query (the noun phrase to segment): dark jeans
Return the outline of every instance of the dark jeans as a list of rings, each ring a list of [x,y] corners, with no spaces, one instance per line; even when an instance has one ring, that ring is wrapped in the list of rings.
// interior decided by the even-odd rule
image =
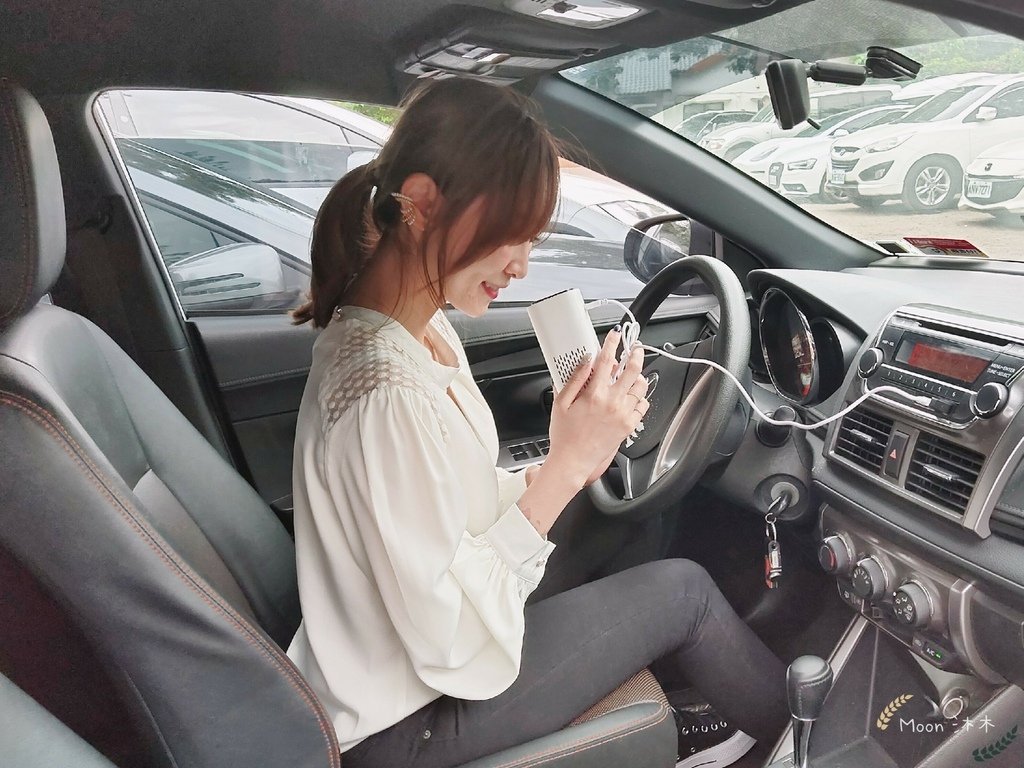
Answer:
[[[788,719],[784,666],[737,616],[703,568],[692,561],[676,559],[644,564],[543,599],[526,607],[526,627],[520,675],[504,693],[484,701],[466,701],[443,696],[398,723],[364,740],[342,756],[345,768],[448,768],[558,731],[645,666],[661,659],[659,667],[674,667],[688,678],[720,714],[762,743],[776,739]]]

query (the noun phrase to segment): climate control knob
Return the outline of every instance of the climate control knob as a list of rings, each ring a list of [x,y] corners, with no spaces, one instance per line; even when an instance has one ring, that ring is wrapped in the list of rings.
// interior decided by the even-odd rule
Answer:
[[[876,558],[868,557],[859,561],[853,570],[851,580],[854,592],[861,598],[871,601],[879,600],[884,596],[888,588],[886,574],[882,566]]]
[[[825,538],[819,546],[818,555],[819,562],[826,573],[838,576],[848,576],[853,565],[853,554],[845,539],[838,535],[833,535]]]
[[[970,403],[971,411],[980,418],[990,418],[998,414],[1005,406],[1009,397],[1009,391],[1005,384],[997,382],[987,382],[972,397]]]
[[[932,601],[926,590],[919,584],[915,582],[906,582],[896,590],[893,603],[893,608],[896,619],[907,627],[922,628],[930,623],[933,611]]]
[[[858,361],[858,373],[863,378],[868,378],[874,374],[880,367],[884,359],[884,353],[879,347],[872,347],[864,351]]]

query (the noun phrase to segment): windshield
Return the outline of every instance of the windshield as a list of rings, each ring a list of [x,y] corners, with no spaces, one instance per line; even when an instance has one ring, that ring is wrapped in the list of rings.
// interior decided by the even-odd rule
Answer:
[[[612,99],[692,141],[834,227],[888,252],[978,256],[1024,261],[1024,252],[1017,247],[1024,223],[1024,42],[1008,35],[883,0],[817,0],[711,36],[682,40],[657,48],[633,50],[562,71],[566,78]],[[918,77],[908,81],[868,78],[862,86],[847,86],[809,81],[810,122],[782,131],[774,118],[764,72],[770,61],[789,58],[864,66],[870,46],[889,47],[923,64]],[[716,113],[751,113],[744,123],[713,122]],[[698,114],[706,127],[698,132],[684,122]]]

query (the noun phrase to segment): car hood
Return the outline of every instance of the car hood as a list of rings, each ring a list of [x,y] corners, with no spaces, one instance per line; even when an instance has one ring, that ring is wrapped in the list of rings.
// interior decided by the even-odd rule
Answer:
[[[657,201],[623,184],[584,168],[562,167],[560,175],[560,193],[563,200],[570,201],[581,207],[604,204],[626,200],[640,200],[651,204],[660,205]]]
[[[847,136],[838,138],[833,141],[833,146],[849,146],[861,148],[873,143],[904,134],[910,133],[916,136],[947,132],[963,126],[959,117],[935,122],[921,123],[892,123],[861,130]]]
[[[700,141],[704,142],[713,139],[719,139],[732,140],[742,138],[751,138],[755,139],[770,133],[773,123],[769,122],[760,122],[758,123],[743,123],[736,125],[726,126],[715,130],[702,137]]]
[[[791,161],[809,157],[826,156],[832,144],[838,140],[827,135],[788,140],[772,157],[772,161]],[[848,137],[840,137],[844,139]]]
[[[1020,140],[1013,140],[993,146],[983,153],[976,159],[975,163],[982,163],[995,160],[1024,161],[1024,141]]]

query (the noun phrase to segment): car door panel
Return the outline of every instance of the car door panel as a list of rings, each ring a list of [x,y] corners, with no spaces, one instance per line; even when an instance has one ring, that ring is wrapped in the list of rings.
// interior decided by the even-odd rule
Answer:
[[[281,512],[290,511],[292,448],[298,409],[308,374],[316,332],[308,326],[294,326],[286,314],[196,317],[190,320],[202,342],[220,397],[222,416],[236,437],[241,457],[259,494]],[[497,307],[481,318],[469,318],[450,311],[452,321],[465,345],[473,373],[495,415],[499,436],[505,442],[546,435],[551,382],[524,307]],[[644,334],[644,341],[653,345],[686,345],[700,338],[707,314],[715,306],[713,298],[701,297],[671,297],[653,319]],[[594,312],[595,324],[602,335],[621,318],[622,312],[608,305]]]

